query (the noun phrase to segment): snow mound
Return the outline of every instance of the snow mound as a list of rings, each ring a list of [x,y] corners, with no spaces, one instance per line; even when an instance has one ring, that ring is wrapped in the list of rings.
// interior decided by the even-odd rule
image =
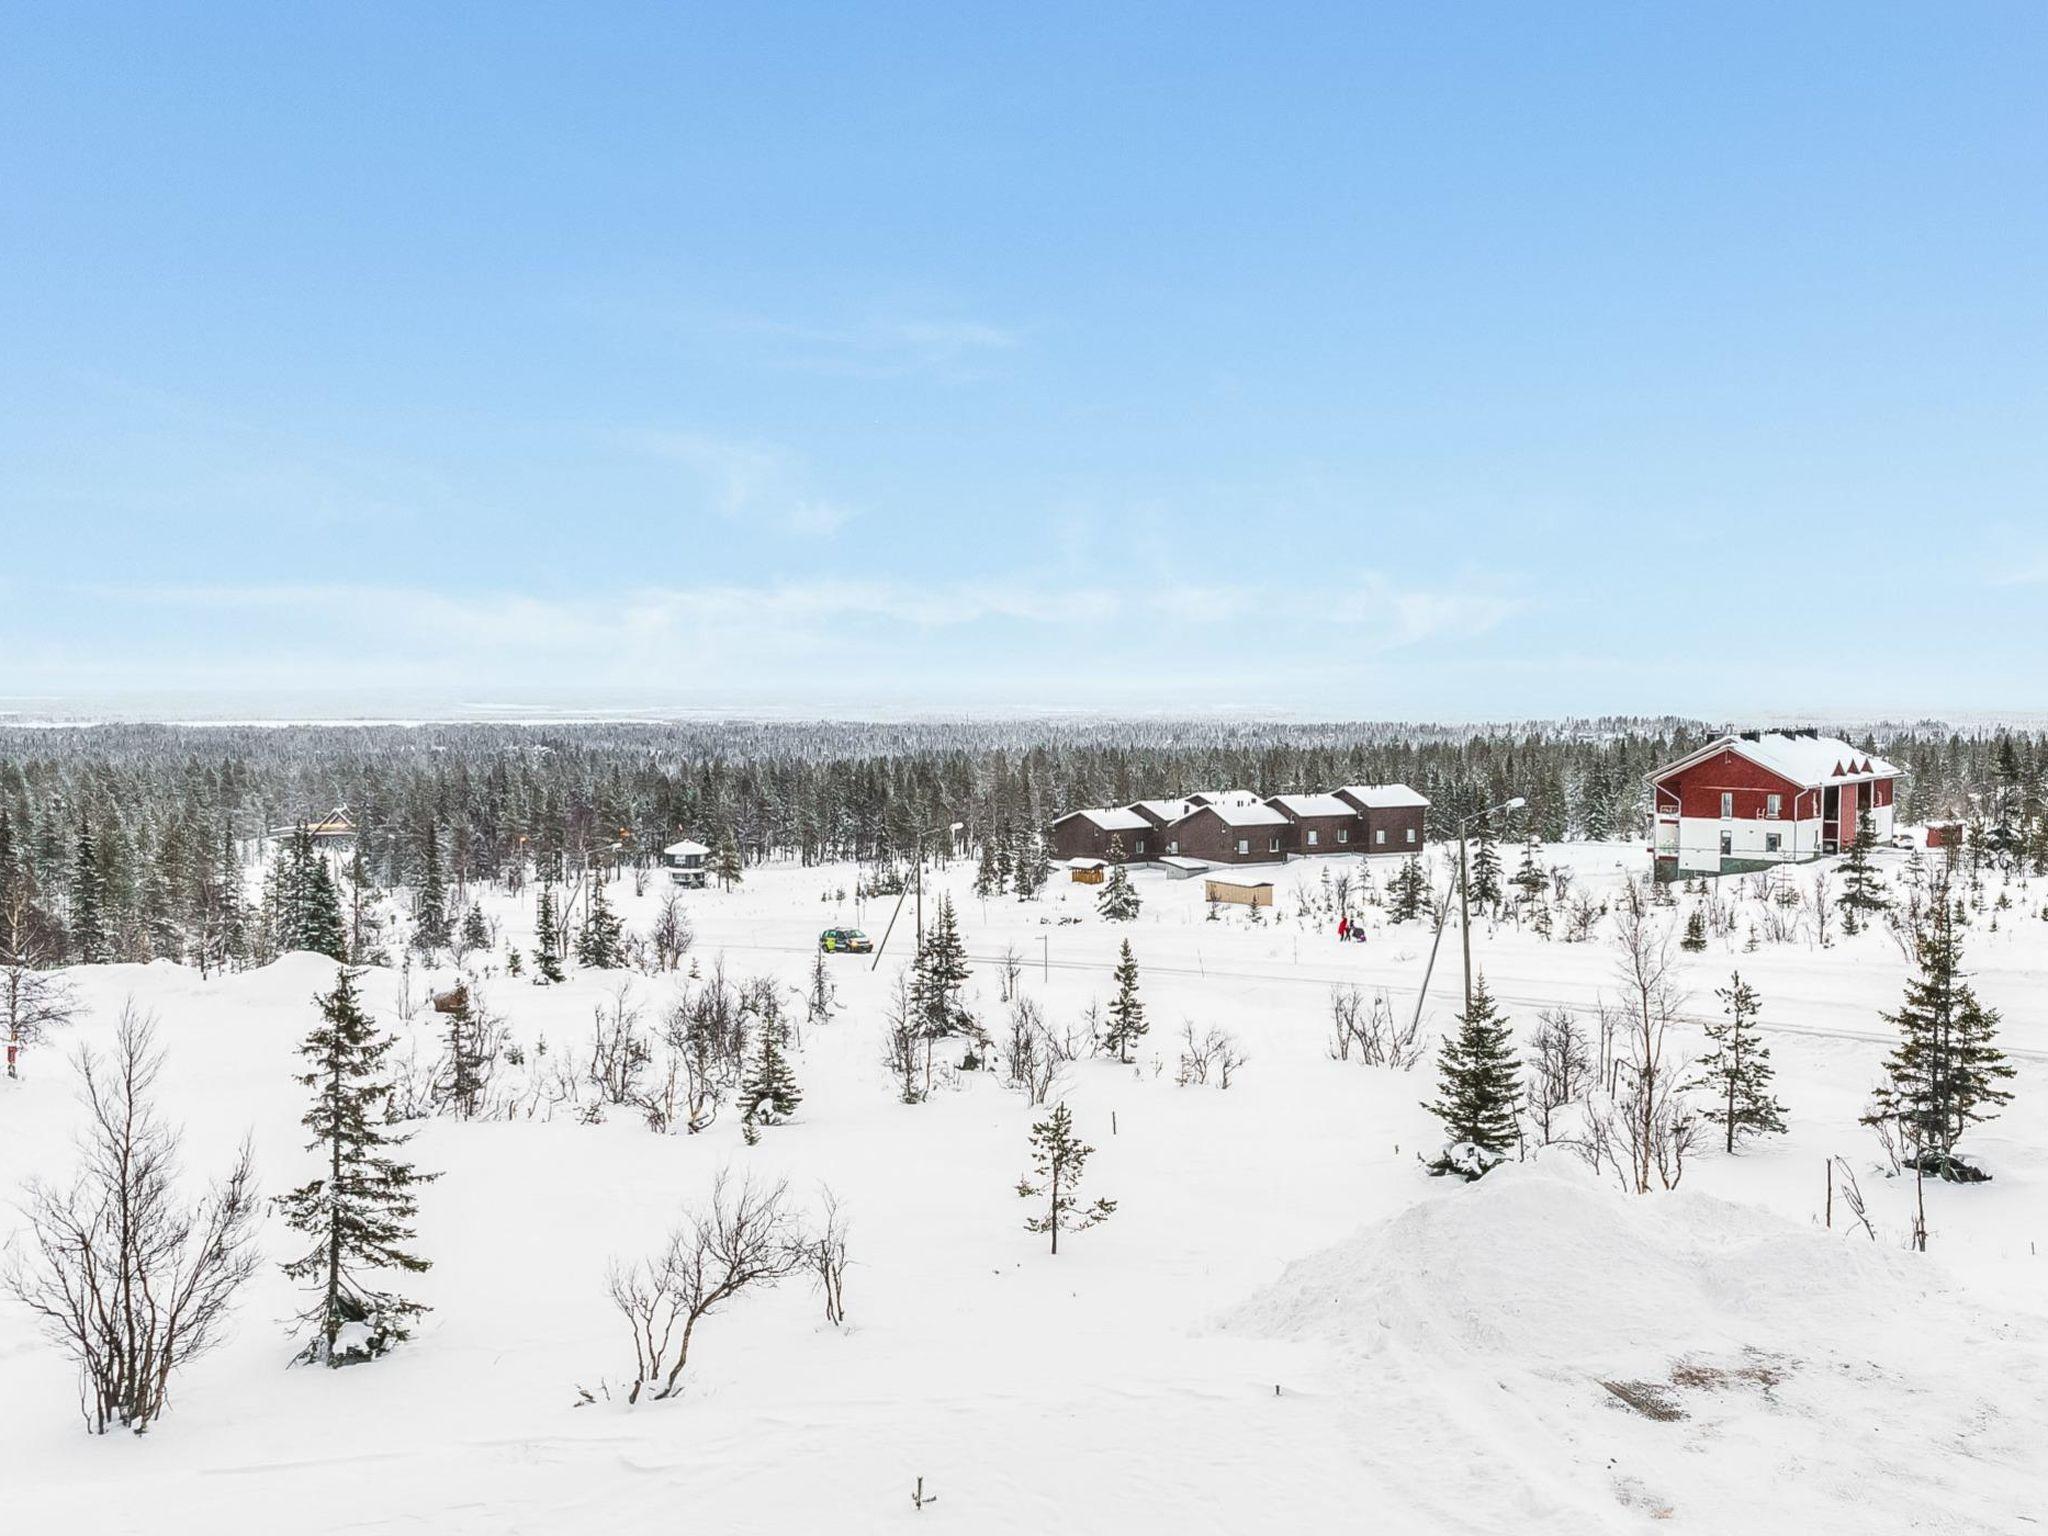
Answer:
[[[1473,1185],[1453,1186],[1300,1262],[1218,1320],[1219,1330],[1300,1344],[1300,1385],[1344,1401],[1353,1453],[1373,1483],[1409,1494],[1408,1527],[1546,1534],[1611,1529],[1614,1515],[1683,1520],[1694,1531],[2007,1530],[2039,1502],[2041,1460],[2034,1427],[2048,1420],[2048,1359],[2038,1325],[1978,1306],[1932,1257],[1889,1250],[1859,1235],[1790,1224],[1764,1211],[1686,1192],[1630,1198],[1565,1158],[1501,1167]],[[1903,1447],[1939,1447],[1925,1456],[1901,1457]]]
[[[1635,1199],[1593,1179],[1591,1173],[1557,1158],[1502,1167],[1473,1185],[1453,1188],[1289,1266],[1279,1280],[1224,1315],[1222,1330],[1319,1342],[1337,1351],[1372,1355],[1398,1341],[1438,1353],[1501,1357],[1532,1367],[1569,1365],[1580,1372],[1700,1351],[1806,1349],[1862,1319],[1903,1316],[1917,1306],[1934,1270],[1860,1240],[1788,1225],[1765,1212],[1683,1192]]]

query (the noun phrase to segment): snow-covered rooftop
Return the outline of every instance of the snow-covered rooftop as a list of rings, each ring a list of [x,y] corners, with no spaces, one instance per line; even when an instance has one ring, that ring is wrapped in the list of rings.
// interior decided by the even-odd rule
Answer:
[[[1333,794],[1274,795],[1269,803],[1296,817],[1323,817],[1354,816],[1358,813],[1355,806]]]
[[[1431,803],[1427,798],[1404,783],[1346,786],[1336,793],[1351,797],[1360,805],[1374,809],[1411,808],[1426,807]]]
[[[1800,786],[1821,786],[1901,776],[1902,769],[1839,738],[1773,732],[1760,734],[1754,739],[1733,735],[1717,739],[1684,758],[1659,770],[1653,777],[1661,779],[1678,768],[1728,749]]]
[[[1105,831],[1146,831],[1151,829],[1152,824],[1134,811],[1121,808],[1086,808],[1069,813],[1068,817],[1058,818],[1063,821],[1073,816],[1083,817]]]
[[[1234,827],[1246,827],[1288,824],[1288,819],[1280,810],[1261,802],[1253,801],[1249,803],[1214,804],[1197,808],[1193,815],[1203,809],[1212,812],[1227,825]]]
[[[663,855],[671,857],[708,856],[711,850],[707,846],[693,840],[686,839],[669,845],[663,849]]]
[[[1239,789],[1195,792],[1187,798],[1191,801],[1200,801],[1214,805],[1248,805],[1261,803],[1258,796],[1251,791]]]
[[[1192,807],[1188,800],[1181,798],[1150,799],[1133,802],[1128,809],[1134,812],[1149,812],[1163,822],[1169,823],[1185,816]]]

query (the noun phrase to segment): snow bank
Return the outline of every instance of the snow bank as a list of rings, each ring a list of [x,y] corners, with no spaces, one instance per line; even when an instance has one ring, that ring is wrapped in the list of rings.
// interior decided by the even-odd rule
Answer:
[[[1217,1331],[1299,1343],[1347,1405],[1358,1459],[1378,1478],[1422,1491],[1420,1523],[1454,1529],[1576,1532],[1605,1527],[1611,1514],[1682,1519],[1695,1530],[1775,1529],[1814,1531],[1887,1529],[2010,1530],[2037,1505],[2047,1463],[2030,1428],[2048,1417],[2048,1356],[2039,1325],[1993,1314],[1953,1286],[1937,1258],[1890,1250],[1857,1235],[1793,1226],[1761,1210],[1684,1192],[1629,1198],[1562,1157],[1504,1167],[1472,1186],[1453,1187],[1303,1260],[1218,1320]]]
[[[1741,1347],[1813,1338],[1816,1326],[1837,1332],[1845,1304],[1866,1312],[1908,1312],[1920,1304],[1930,1266],[1872,1245],[1791,1226],[1763,1211],[1681,1191],[1642,1200],[1626,1196],[1564,1157],[1503,1167],[1477,1183],[1425,1201],[1288,1267],[1280,1280],[1225,1315],[1220,1328],[1262,1336],[1314,1340],[1338,1349],[1372,1354],[1392,1337],[1427,1338],[1442,1349],[1582,1366],[1649,1345],[1666,1350]]]

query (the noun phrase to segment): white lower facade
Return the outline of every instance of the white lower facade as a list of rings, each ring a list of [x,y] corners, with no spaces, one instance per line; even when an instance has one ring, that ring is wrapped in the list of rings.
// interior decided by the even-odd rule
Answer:
[[[1841,850],[1829,846],[1828,828],[1820,817],[1798,820],[1783,818],[1728,819],[1660,816],[1656,822],[1654,851],[1657,859],[1675,859],[1680,873],[1720,873],[1728,860],[1751,864],[1805,861]],[[1875,834],[1881,842],[1893,834],[1893,808],[1888,805],[1870,809]],[[1841,847],[1855,834],[1853,825],[1844,830]]]

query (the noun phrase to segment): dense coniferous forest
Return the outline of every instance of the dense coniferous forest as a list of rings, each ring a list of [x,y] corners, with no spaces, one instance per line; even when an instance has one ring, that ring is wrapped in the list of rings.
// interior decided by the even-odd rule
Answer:
[[[1716,734],[1716,727],[1678,719],[1605,718],[1498,726],[1043,720],[871,724],[762,722],[281,726],[112,725],[0,729],[0,910],[48,962],[166,957],[207,961],[262,947],[260,913],[241,910],[255,865],[266,871],[266,904],[289,908],[302,895],[286,829],[344,806],[358,829],[339,897],[355,926],[367,893],[392,887],[556,880],[595,861],[644,865],[679,835],[737,850],[743,865],[771,859],[889,863],[908,855],[920,830],[962,822],[965,853],[993,842],[1010,849],[1067,809],[1227,786],[1274,794],[1370,782],[1405,781],[1431,797],[1433,829],[1514,794],[1528,798],[1526,830],[1547,841],[1639,836],[1644,830],[1644,774]],[[1856,743],[1906,767],[1901,819],[1965,818],[1984,849],[2024,850],[2048,833],[2041,802],[2048,736],[2007,732],[1963,734],[1929,722],[1852,732]]]

